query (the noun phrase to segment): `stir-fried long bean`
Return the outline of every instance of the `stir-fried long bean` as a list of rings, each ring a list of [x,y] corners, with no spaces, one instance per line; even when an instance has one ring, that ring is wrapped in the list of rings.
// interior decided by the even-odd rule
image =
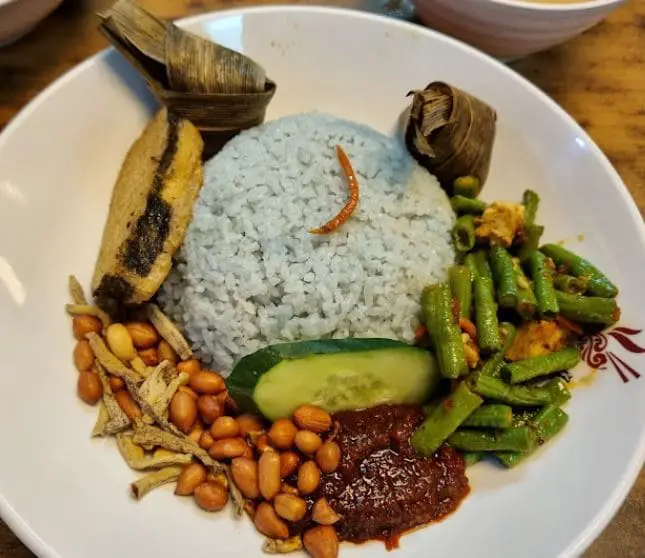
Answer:
[[[527,451],[521,452],[498,452],[495,455],[503,465],[509,468],[516,466],[535,451],[539,447],[555,437],[566,425],[569,419],[568,415],[556,405],[548,405],[542,409],[532,421],[532,427],[536,433],[537,437],[537,444],[532,448]]]
[[[501,246],[497,245],[490,248],[489,259],[494,281],[497,291],[497,299],[499,304],[504,307],[513,308],[517,305],[517,283],[512,258],[506,249]]]
[[[523,194],[523,204],[525,208],[525,212],[524,219],[525,227],[528,226],[534,225],[537,212],[540,200],[539,195],[535,192],[529,189],[527,189]]]
[[[554,279],[554,285],[556,289],[568,294],[583,294],[586,292],[588,284],[588,280],[585,276],[577,277],[565,274],[557,274]]]
[[[476,198],[481,189],[481,182],[476,176],[463,176],[456,179],[453,184],[453,191],[455,195],[459,195],[468,198]]]
[[[544,227],[540,225],[532,224],[530,225],[525,225],[523,236],[523,241],[517,254],[521,262],[526,262],[532,253],[539,248],[539,242],[544,231]]]
[[[553,283],[553,278],[554,270],[552,261],[539,251],[534,251],[528,259],[531,274],[533,281],[534,292],[536,299],[538,313],[543,316],[556,314],[559,309],[556,297],[556,292]]]
[[[496,431],[470,430],[458,430],[448,438],[448,444],[455,448],[467,451],[508,451],[527,452],[534,448],[536,444],[536,437],[534,432],[530,427],[526,426]]]
[[[486,354],[494,352],[500,349],[502,344],[497,315],[497,306],[494,295],[494,286],[491,269],[484,251],[480,251],[475,254],[475,263],[477,272],[473,279],[474,287],[475,314],[479,346],[481,351]]]
[[[573,295],[558,291],[556,291],[556,297],[559,307],[560,314],[566,318],[576,322],[609,325],[616,323],[620,317],[620,310],[615,299],[611,298],[593,297],[589,297],[577,295]]]
[[[494,428],[503,429],[512,427],[513,416],[513,412],[510,406],[502,404],[493,403],[483,405],[474,411],[462,424],[462,426],[480,428]]]
[[[548,404],[553,401],[554,396],[547,388],[518,385],[512,386],[500,379],[476,373],[471,382],[471,386],[472,391],[484,397],[516,407],[525,407],[540,406]]]
[[[518,260],[514,261],[514,266],[516,282],[518,287],[517,292],[517,302],[516,309],[519,315],[525,320],[530,320],[533,316],[535,314],[537,302],[533,289],[529,280],[525,274]]]
[[[459,305],[459,312],[461,317],[470,319],[472,302],[472,274],[469,268],[464,265],[455,265],[450,268],[448,273],[449,277],[450,288],[454,299],[456,299]]]
[[[585,259],[561,246],[553,244],[547,244],[541,247],[541,251],[555,262],[556,265],[562,268],[564,272],[578,277],[585,277],[589,280],[587,290],[592,295],[605,298],[610,298],[615,297],[618,293],[617,287],[599,270],[590,262]]]
[[[523,383],[527,381],[559,371],[567,370],[576,366],[580,361],[581,357],[580,350],[575,347],[569,347],[549,354],[518,361],[504,365],[502,369],[502,376],[508,380],[511,384]]]
[[[486,205],[484,202],[478,199],[472,199],[459,195],[455,195],[450,199],[453,210],[459,215],[467,214],[474,215],[480,215],[484,212]]]
[[[464,253],[473,249],[476,241],[474,219],[473,215],[461,215],[456,221],[452,231],[453,242],[456,250]]]
[[[420,454],[426,456],[431,456],[471,413],[481,405],[483,401],[481,397],[471,391],[466,382],[462,381],[457,388],[437,405],[433,407],[426,419],[414,433],[411,440],[414,449]]]
[[[422,308],[429,335],[436,352],[439,368],[442,375],[447,378],[455,379],[469,372],[459,327],[453,314],[452,303],[452,295],[448,282],[427,286],[422,292]]]

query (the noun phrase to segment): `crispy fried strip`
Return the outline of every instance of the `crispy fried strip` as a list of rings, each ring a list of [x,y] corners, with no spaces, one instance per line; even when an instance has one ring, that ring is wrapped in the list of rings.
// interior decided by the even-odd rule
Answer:
[[[150,375],[152,369],[148,368],[140,357],[137,356],[129,362],[131,366],[141,377],[146,378]]]
[[[146,309],[147,317],[160,334],[171,346],[183,360],[190,359],[193,355],[191,348],[185,338],[173,323],[161,310],[157,305],[151,303],[146,305]]]
[[[231,496],[238,516],[242,515],[245,509],[246,499],[233,481],[231,474],[230,467],[226,466],[223,466],[226,476],[228,480],[228,484]]]
[[[104,435],[110,418],[106,407],[104,402],[102,400],[99,405],[99,409],[96,421],[92,432],[91,437],[99,437]]]
[[[74,275],[70,275],[68,279],[68,286],[70,295],[72,300],[75,305],[87,305],[88,302],[83,289],[79,281]]]
[[[88,333],[86,336],[95,355],[97,360],[109,373],[136,384],[140,384],[143,380],[136,372],[126,366],[110,351],[101,337],[96,333]]]
[[[107,313],[96,306],[85,304],[67,304],[65,307],[68,314],[73,316],[82,315],[89,315],[94,316],[100,319],[104,328],[106,328],[112,323]]]
[[[155,402],[153,406],[156,415],[163,416],[167,409],[173,396],[179,387],[188,384],[190,377],[189,373],[182,372],[172,379],[160,397]]]
[[[166,451],[160,452],[156,452],[151,456],[146,454],[143,448],[132,441],[132,435],[126,434],[117,434],[117,445],[124,459],[129,466],[135,470],[154,469],[175,465],[184,465],[189,463],[193,460],[193,455]]]
[[[165,431],[157,427],[139,423],[136,428],[133,437],[133,442],[142,445],[143,447],[156,446],[162,447],[169,450],[181,453],[188,453],[195,456],[207,466],[212,468],[213,472],[217,472],[223,470],[224,466],[210,457],[208,453],[197,444],[188,438],[182,435],[176,435]]]
[[[298,535],[285,540],[273,539],[266,539],[262,548],[263,552],[270,554],[284,554],[294,552],[302,549],[303,545],[301,537]]]
[[[131,484],[132,495],[137,499],[141,499],[146,494],[150,491],[164,484],[177,480],[183,469],[181,466],[169,466],[147,474],[137,480]]]
[[[121,408],[115,398],[111,388],[105,371],[101,364],[97,362],[96,364],[97,372],[101,381],[103,389],[103,400],[109,419],[105,424],[102,431],[96,430],[99,425],[98,420],[93,433],[94,436],[112,435],[125,430],[130,426],[131,422],[129,418]]]

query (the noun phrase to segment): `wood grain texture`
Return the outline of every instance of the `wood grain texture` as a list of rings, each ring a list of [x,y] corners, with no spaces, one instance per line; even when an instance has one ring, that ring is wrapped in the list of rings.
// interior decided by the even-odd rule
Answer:
[[[645,0],[632,0],[600,25],[566,44],[514,63],[513,67],[549,94],[585,128],[617,168],[635,199],[641,211],[645,216]],[[96,31],[95,13],[111,4],[113,0],[68,0],[31,34],[15,44],[0,50],[0,129],[34,96],[63,73],[106,46],[106,42]],[[639,558],[645,555],[645,474],[643,472],[626,502],[604,533],[585,554],[585,558]],[[253,0],[141,0],[160,17],[174,18],[209,10],[259,3]],[[0,558],[29,558],[33,556],[18,540],[4,524],[0,521]],[[399,6],[395,0],[353,0],[328,0],[328,4],[349,5],[377,11],[383,6],[395,12]],[[278,3],[279,0],[259,0],[263,3]]]

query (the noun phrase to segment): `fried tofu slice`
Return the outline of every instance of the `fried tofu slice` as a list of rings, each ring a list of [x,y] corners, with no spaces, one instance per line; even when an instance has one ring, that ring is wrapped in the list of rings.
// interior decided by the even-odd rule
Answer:
[[[494,202],[485,209],[483,214],[480,218],[475,232],[478,239],[488,240],[493,245],[500,245],[508,248],[512,243],[516,235],[523,231],[525,215],[525,207],[521,204],[502,202]]]
[[[539,356],[543,356],[562,349],[567,345],[569,333],[564,327],[554,321],[542,320],[537,322],[528,322],[523,324],[518,330],[513,342],[506,352],[505,356],[508,360],[513,361],[522,360]]]
[[[92,291],[98,305],[111,313],[121,304],[138,304],[149,300],[157,291],[171,269],[173,256],[180,246],[191,219],[193,206],[203,183],[202,153],[203,143],[200,133],[190,122],[161,109],[130,149],[125,159],[113,190],[106,224],[92,282]]]

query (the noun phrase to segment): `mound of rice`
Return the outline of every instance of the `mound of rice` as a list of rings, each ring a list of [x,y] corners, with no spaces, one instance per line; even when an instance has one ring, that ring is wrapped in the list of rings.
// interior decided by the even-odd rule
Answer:
[[[385,337],[412,342],[420,311],[419,296],[424,285],[443,279],[454,256],[449,234],[455,219],[449,201],[436,180],[410,157],[400,140],[386,137],[367,127],[319,113],[286,117],[240,134],[205,166],[205,182],[177,262],[158,296],[163,309],[186,333],[200,359],[227,372],[240,357],[274,342],[331,337]],[[342,227],[327,235],[312,235],[308,231],[329,221],[346,202],[347,187],[334,150],[339,143],[348,154],[360,182],[359,208]]]

